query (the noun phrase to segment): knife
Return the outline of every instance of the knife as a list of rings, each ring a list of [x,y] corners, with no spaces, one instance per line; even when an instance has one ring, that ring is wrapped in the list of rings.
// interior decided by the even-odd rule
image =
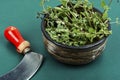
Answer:
[[[10,26],[6,28],[4,32],[4,35],[8,41],[9,41],[17,48],[17,52],[21,54],[24,54],[24,56],[20,63],[12,70],[4,75],[0,77],[0,80],[29,80],[37,71],[41,65],[43,60],[43,55],[41,54],[36,53],[31,51],[30,47],[30,43],[28,41],[24,40],[22,36],[21,35],[21,34],[17,28],[13,26]]]

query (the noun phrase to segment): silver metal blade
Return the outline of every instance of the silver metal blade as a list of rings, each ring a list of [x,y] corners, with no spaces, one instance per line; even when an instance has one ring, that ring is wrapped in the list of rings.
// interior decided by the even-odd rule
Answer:
[[[0,77],[0,80],[29,80],[35,73],[38,69],[42,63],[43,57],[41,54],[38,54],[34,52],[30,52],[26,54],[25,55],[21,62],[12,70],[6,74]]]

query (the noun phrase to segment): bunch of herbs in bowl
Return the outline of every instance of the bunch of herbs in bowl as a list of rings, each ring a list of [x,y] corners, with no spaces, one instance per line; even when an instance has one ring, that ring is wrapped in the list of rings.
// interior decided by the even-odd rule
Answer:
[[[110,19],[108,16],[109,7],[112,1],[113,0],[110,0],[109,4],[107,5],[104,0],[101,1],[100,4],[102,6],[103,10],[103,12],[102,12],[95,8],[93,4],[88,0],[60,0],[60,2],[61,4],[53,8],[49,6],[50,7],[44,8],[44,3],[43,6],[44,9],[43,12],[38,12],[38,16],[37,17],[42,19],[41,26],[41,28],[45,45],[46,48],[51,55],[59,61],[65,63],[75,65],[86,64],[96,59],[103,51],[105,47],[108,36],[112,33],[110,26]],[[46,2],[44,1],[46,0],[42,0],[42,3]]]

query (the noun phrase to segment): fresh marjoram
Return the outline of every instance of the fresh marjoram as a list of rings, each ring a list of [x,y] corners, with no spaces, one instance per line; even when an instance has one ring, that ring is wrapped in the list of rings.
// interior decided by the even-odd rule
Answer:
[[[102,6],[103,10],[102,14],[94,10],[94,5],[88,0],[60,0],[61,5],[53,8],[49,7],[46,8],[48,9],[43,9],[45,10],[41,13],[38,13],[38,17],[42,17],[39,15],[44,14],[48,16],[44,19],[47,21],[47,25],[46,30],[52,39],[57,42],[63,44],[70,46],[81,46],[85,45],[90,44],[99,40],[103,38],[104,37],[106,37],[111,34],[111,30],[108,29],[110,17],[109,19],[108,15],[109,7],[112,1],[113,0],[110,0],[109,4],[107,5],[104,0],[101,1],[100,4]]]

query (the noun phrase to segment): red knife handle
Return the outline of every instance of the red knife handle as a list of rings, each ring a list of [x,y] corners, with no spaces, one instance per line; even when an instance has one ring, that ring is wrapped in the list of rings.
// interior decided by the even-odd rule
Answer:
[[[23,53],[26,48],[30,47],[30,43],[28,41],[24,40],[22,36],[21,35],[21,34],[17,28],[13,26],[10,26],[6,28],[4,32],[4,35],[8,41],[10,41],[14,46],[15,44],[15,48],[16,47],[18,52],[21,53]]]

